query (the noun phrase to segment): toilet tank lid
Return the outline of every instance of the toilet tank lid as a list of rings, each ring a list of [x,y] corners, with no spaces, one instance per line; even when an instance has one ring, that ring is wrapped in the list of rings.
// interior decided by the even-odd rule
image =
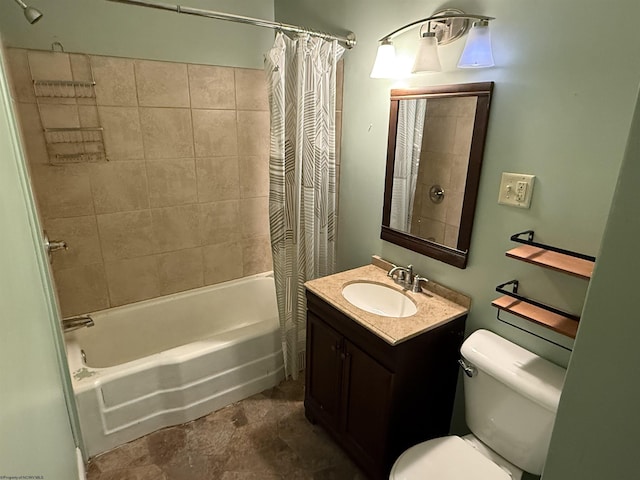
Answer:
[[[563,385],[566,370],[531,352],[489,331],[480,329],[472,333],[463,344],[461,350],[462,356],[477,368],[521,394],[551,411],[556,412]]]

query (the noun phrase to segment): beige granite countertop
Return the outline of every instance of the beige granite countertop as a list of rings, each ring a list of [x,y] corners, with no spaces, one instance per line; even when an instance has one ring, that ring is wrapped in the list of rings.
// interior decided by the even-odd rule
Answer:
[[[387,276],[387,270],[372,264],[309,281],[305,283],[307,289],[339,310],[392,345],[397,344],[466,314],[470,304],[470,298],[434,283],[434,288],[440,295],[428,290],[420,293],[414,293],[409,290],[404,290]],[[393,317],[386,317],[370,313],[351,304],[342,295],[342,289],[347,285],[358,281],[363,281],[385,285],[403,293],[416,304],[418,311],[413,316],[399,318]],[[425,285],[429,286],[433,282],[429,282]]]

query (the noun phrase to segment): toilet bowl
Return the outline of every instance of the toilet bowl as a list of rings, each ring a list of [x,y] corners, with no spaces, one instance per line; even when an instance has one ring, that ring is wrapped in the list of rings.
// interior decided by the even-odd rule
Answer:
[[[566,370],[486,330],[477,330],[462,344],[461,353],[465,373],[464,386],[466,421],[472,433],[463,437],[449,436],[432,439],[413,446],[400,455],[390,471],[390,480],[520,480],[524,471],[540,476],[545,462],[554,421]]]
[[[441,480],[521,480],[523,471],[495,453],[470,434],[464,437],[452,436],[441,437],[417,444],[404,452],[396,461],[390,473],[390,480],[436,479]]]

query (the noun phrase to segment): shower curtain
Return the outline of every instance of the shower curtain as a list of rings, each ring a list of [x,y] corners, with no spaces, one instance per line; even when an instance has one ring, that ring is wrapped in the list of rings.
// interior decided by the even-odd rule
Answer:
[[[397,137],[394,167],[390,221],[391,228],[405,232],[410,232],[421,151],[426,109],[426,99],[416,99],[399,101]]]
[[[269,219],[277,300],[281,327],[286,376],[296,378],[304,360],[305,324],[306,316],[305,281],[333,273],[335,268],[336,202],[335,130],[336,96],[336,63],[345,50],[335,42],[328,42],[319,38],[302,35],[292,39],[278,32],[273,48],[265,55],[265,68],[267,77],[271,118]]]

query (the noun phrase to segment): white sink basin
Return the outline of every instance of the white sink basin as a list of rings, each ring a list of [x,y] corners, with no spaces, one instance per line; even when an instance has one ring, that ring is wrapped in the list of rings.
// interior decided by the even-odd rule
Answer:
[[[407,317],[413,315],[417,312],[417,307],[406,295],[394,289],[384,285],[366,282],[356,282],[348,285],[343,288],[342,293],[343,297],[349,302],[358,308],[377,315],[389,317]]]

